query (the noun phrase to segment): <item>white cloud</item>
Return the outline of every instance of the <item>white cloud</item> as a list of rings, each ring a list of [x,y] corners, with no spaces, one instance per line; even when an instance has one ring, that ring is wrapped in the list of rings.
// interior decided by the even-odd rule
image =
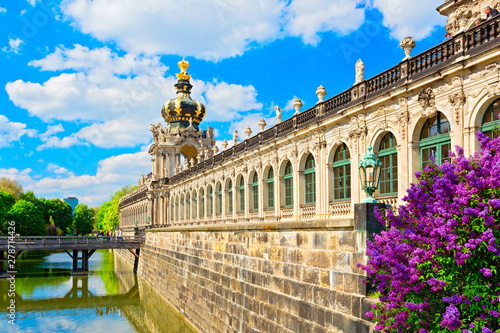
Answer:
[[[0,7],[0,14],[8,12],[7,11],[7,9],[2,7]]]
[[[340,0],[293,0],[287,9],[287,24],[284,29],[292,36],[300,36],[305,44],[309,44],[316,45],[320,40],[318,33],[330,31],[341,35],[345,35],[359,28],[364,20],[364,8],[360,6],[364,2],[361,0],[352,0],[348,1]]]
[[[47,71],[71,70],[76,72],[56,75],[41,84],[19,80],[7,83],[6,90],[14,104],[27,110],[32,116],[36,116],[46,121],[57,120],[79,122],[85,126],[78,131],[62,137],[54,135],[64,131],[61,124],[50,127],[39,137],[43,144],[36,149],[62,148],[89,143],[101,147],[130,147],[148,142],[151,138],[151,133],[147,130],[150,123],[162,122],[160,108],[167,99],[176,96],[173,86],[176,81],[174,76],[163,77],[168,68],[160,62],[158,57],[134,57],[130,55],[120,56],[106,48],[91,49],[77,45],[70,49],[59,47],[51,54],[40,60],[33,61],[29,64]],[[254,87],[215,81],[207,83],[199,80],[191,80],[194,86],[192,97],[205,103],[208,111],[205,120],[210,121],[230,121],[241,118],[242,114],[251,110],[261,110],[262,104],[257,101],[257,92]]]
[[[35,7],[37,2],[41,0],[27,0],[27,1],[31,6]]]
[[[8,44],[9,44],[9,48],[5,47],[2,48],[2,51],[8,53],[12,53],[19,54],[21,47],[24,43],[21,39],[18,38],[14,39],[10,38]]]
[[[435,0],[409,0],[405,1],[385,0],[373,0],[373,6],[379,10],[383,15],[383,25],[387,27],[391,30],[391,37],[401,41],[405,37],[410,36],[417,40],[420,40],[429,36],[436,26],[443,25],[447,19],[436,11],[437,4]]]
[[[0,148],[5,147],[9,147],[13,141],[19,141],[22,136],[26,135],[29,137],[34,137],[38,131],[31,129],[26,129],[27,124],[16,122],[12,122],[5,116],[0,114]]]
[[[100,204],[104,201],[109,199],[112,193],[116,192],[120,187],[129,184],[136,185],[141,174],[148,174],[151,170],[151,166],[150,157],[145,146],[142,150],[136,153],[118,155],[102,160],[98,163],[98,169],[94,175],[76,175],[64,167],[51,163],[47,165],[47,170],[55,174],[54,176],[37,179],[39,175],[35,174],[31,168],[20,170],[14,168],[6,169],[0,169],[0,177],[4,176],[18,180],[22,184],[24,189],[33,191],[37,196],[46,197],[56,197],[60,198],[70,196],[77,196],[81,202],[91,206]]]
[[[61,5],[63,13],[74,21],[81,31],[103,41],[115,40],[121,48],[133,53],[158,54],[177,54],[211,60],[217,60],[242,54],[253,43],[263,43],[274,39],[280,32],[280,16],[287,2],[280,0],[255,1],[251,0],[224,0],[210,1],[188,0],[181,2],[173,0],[145,0],[141,1],[125,0],[118,2],[103,0],[66,0]]]

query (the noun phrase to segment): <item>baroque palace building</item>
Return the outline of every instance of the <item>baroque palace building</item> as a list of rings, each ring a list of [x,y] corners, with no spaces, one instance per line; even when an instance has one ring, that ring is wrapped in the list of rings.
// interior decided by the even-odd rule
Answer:
[[[234,134],[232,148],[224,140],[222,152],[216,147],[213,128],[202,129],[201,122],[208,111],[204,105],[189,96],[192,88],[186,60],[179,62],[180,71],[175,87],[178,95],[160,107],[166,124],[150,125],[154,143],[149,148],[152,164],[151,174],[140,178],[137,190],[123,197],[120,202],[120,224],[125,236],[142,234],[144,241],[136,253],[119,250],[115,253],[125,259],[147,283],[200,332],[353,333],[375,333],[374,325],[365,315],[377,301],[363,282],[367,275],[357,264],[366,264],[366,240],[384,227],[373,218],[373,206],[387,204],[397,208],[411,183],[416,181],[415,173],[427,165],[433,156],[437,163],[445,163],[456,145],[463,146],[466,154],[477,152],[480,147],[475,135],[476,130],[495,136],[500,110],[500,15],[488,19],[484,12],[486,6],[500,8],[498,0],[448,0],[438,7],[439,12],[448,17],[446,29],[452,37],[419,54],[411,56],[415,41],[409,37],[400,42],[406,57],[393,67],[369,79],[364,79],[364,63],[357,61],[355,83],[351,88],[327,99],[324,86],[317,88],[318,103],[312,108],[301,110],[302,103],[298,98],[294,104],[296,112],[291,118],[282,121],[280,108],[276,108],[276,124],[268,129],[263,119],[257,128]],[[382,163],[381,183],[375,196],[381,204],[361,203],[366,196],[360,188],[358,164],[371,146]]]
[[[438,164],[450,159],[450,153],[455,145],[463,146],[466,154],[478,151],[479,144],[475,137],[476,130],[490,133],[497,124],[500,105],[498,30],[498,16],[474,27],[475,19],[480,18],[485,5],[500,6],[490,1],[447,1],[437,9],[449,17],[447,28],[453,37],[418,55],[409,57],[415,42],[409,37],[400,42],[408,56],[397,65],[370,79],[363,79],[364,64],[360,61],[356,64],[356,83],[352,88],[325,100],[325,90],[321,85],[316,92],[319,100],[314,107],[300,112],[302,104],[297,98],[294,105],[297,113],[291,118],[281,122],[281,111],[277,109],[277,124],[266,130],[264,120],[259,123],[260,131],[253,135],[249,127],[245,132],[246,138],[240,141],[235,131],[233,147],[219,151],[215,144],[213,128],[202,130],[199,126],[207,111],[204,105],[190,98],[191,85],[187,61],[181,61],[176,87],[177,95],[162,106],[161,113],[167,124],[150,125],[154,141],[149,150],[153,167],[150,176],[139,179],[139,189],[123,198],[120,205],[120,227],[125,228],[160,226],[331,219],[353,215],[353,206],[366,196],[360,189],[357,166],[370,144],[383,163],[380,188],[376,196],[380,202],[398,207],[410,183],[416,180],[414,174],[427,164],[434,155]]]

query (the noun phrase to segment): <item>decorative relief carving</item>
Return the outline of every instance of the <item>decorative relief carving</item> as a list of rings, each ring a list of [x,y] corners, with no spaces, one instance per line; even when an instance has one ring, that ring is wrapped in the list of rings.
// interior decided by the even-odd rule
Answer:
[[[495,74],[498,75],[500,71],[500,63],[495,63],[497,64],[492,64],[485,67],[484,69],[470,75],[471,80],[478,80],[483,78],[489,75]]]
[[[437,109],[435,103],[435,96],[433,91],[432,88],[428,87],[421,90],[418,96],[418,101],[422,107],[423,111],[422,116],[426,118],[434,116],[437,113]]]
[[[459,92],[448,96],[449,101],[451,104],[454,110],[455,120],[457,125],[460,124],[460,110],[461,112],[463,106],[465,105],[466,99],[465,93],[462,91]]]

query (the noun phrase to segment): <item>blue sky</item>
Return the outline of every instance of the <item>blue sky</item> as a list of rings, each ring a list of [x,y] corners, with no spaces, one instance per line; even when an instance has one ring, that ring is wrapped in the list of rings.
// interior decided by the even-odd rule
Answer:
[[[435,11],[440,2],[428,0],[287,0],[183,0],[63,0],[0,0],[0,175],[16,179],[28,190],[47,198],[77,196],[81,202],[92,206],[101,204],[123,185],[136,183],[141,174],[148,174],[151,168],[147,147],[151,142],[150,123],[163,122],[159,110],[166,100],[175,96],[175,75],[179,70],[176,63],[184,57],[190,62],[194,97],[207,105],[207,115],[201,125],[215,127],[218,141],[231,138],[235,128],[240,132],[247,126],[258,132],[257,122],[263,117],[270,126],[274,121],[274,105],[280,106],[285,120],[293,114],[291,103],[297,96],[304,102],[303,111],[317,103],[316,88],[322,84],[329,98],[351,87],[355,80],[355,63],[360,57],[365,64],[365,80],[397,64],[405,55],[398,42],[408,35],[417,40],[413,55],[442,42],[446,18]]]

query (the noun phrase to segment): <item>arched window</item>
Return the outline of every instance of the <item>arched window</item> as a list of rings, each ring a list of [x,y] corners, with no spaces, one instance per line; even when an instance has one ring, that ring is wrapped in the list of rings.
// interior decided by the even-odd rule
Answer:
[[[240,212],[244,212],[245,210],[245,193],[244,180],[242,176],[240,180],[239,193],[239,207]]]
[[[333,167],[334,193],[334,200],[340,201],[347,200],[351,198],[351,175],[350,154],[349,150],[344,142],[337,149],[334,155]]]
[[[218,214],[222,214],[222,200],[223,196],[222,195],[222,186],[223,185],[219,184],[218,189]]]
[[[176,220],[180,220],[180,216],[179,211],[180,207],[179,203],[179,199],[177,196],[176,203]]]
[[[304,175],[305,193],[305,204],[315,204],[316,197],[315,184],[315,166],[313,154],[309,154],[306,160],[305,165]]]
[[[274,172],[272,168],[269,169],[267,180],[267,208],[274,208]]]
[[[285,202],[284,206],[287,207],[293,207],[293,170],[292,165],[290,161],[288,161],[285,167],[284,178],[284,186]]]
[[[181,197],[180,214],[181,212],[180,216],[181,220],[184,220],[184,207],[185,209],[184,202],[184,197]]]
[[[228,211],[229,213],[233,213],[233,195],[232,182],[233,181],[229,180],[228,189]]]
[[[398,178],[397,149],[397,144],[396,139],[392,133],[387,133],[382,139],[379,149],[378,156],[382,163],[380,179],[379,194],[382,196],[394,195],[397,194]]]
[[[213,195],[212,186],[209,186],[208,190],[209,202],[208,201],[209,206],[208,208],[209,216],[213,216]]]
[[[200,217],[204,217],[205,209],[205,202],[204,189],[202,188],[199,193],[200,193],[200,205],[199,209],[200,213]]]
[[[171,212],[169,213],[171,213],[170,217],[171,221],[174,221],[175,218],[174,214],[175,204],[174,206],[174,201],[171,202],[171,206],[170,208]]]
[[[258,203],[259,198],[258,193],[258,176],[256,172],[254,172],[254,174],[252,184],[252,193],[253,203],[252,207],[254,211],[258,210],[259,206],[259,201]]]
[[[189,219],[190,219],[190,211],[191,205],[190,207],[191,202],[190,197],[190,195],[189,192],[186,196],[186,218]]]
[[[498,128],[499,130],[500,99],[495,100],[487,109],[485,113],[483,118],[481,131],[487,136],[494,138],[498,137],[499,133]]]
[[[197,194],[195,190],[193,193],[193,208],[192,210],[193,214],[193,218],[196,218],[197,216],[198,210],[197,202],[198,203],[197,197],[198,199]]]
[[[435,160],[437,164],[441,164],[450,159],[451,142],[449,134],[450,126],[448,121],[444,115],[438,111],[437,115],[427,120],[423,127],[420,139],[420,160],[422,169],[426,167],[430,162],[432,156],[435,156]]]

